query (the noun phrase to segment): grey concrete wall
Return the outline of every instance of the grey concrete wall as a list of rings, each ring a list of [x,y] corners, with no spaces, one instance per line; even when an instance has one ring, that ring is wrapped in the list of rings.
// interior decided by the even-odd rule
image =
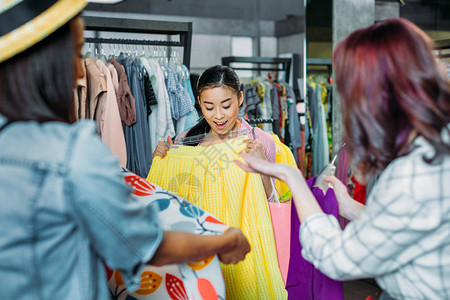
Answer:
[[[400,4],[395,2],[381,2],[377,1],[375,5],[375,22],[385,20],[391,18],[398,18],[400,15]]]
[[[333,48],[337,43],[345,38],[356,29],[368,26],[374,23],[375,17],[375,0],[334,0],[333,3]],[[333,124],[332,128],[333,136],[333,151],[338,150],[342,140],[343,132],[342,118],[340,101],[335,84],[333,87]]]
[[[96,4],[89,4],[87,10],[106,11],[124,13],[139,13],[161,15],[171,15],[210,18],[222,18],[244,20],[255,20],[257,16],[257,9],[259,5],[259,15],[261,20],[271,20],[273,21],[285,19],[288,15],[302,15],[301,2],[298,0],[279,0],[275,1],[271,0],[229,0],[225,1],[221,0],[127,0],[114,5]]]
[[[256,39],[257,31],[255,22],[250,22],[243,20],[220,19],[180,16],[154,15],[131,13],[125,13],[98,11],[91,11],[87,10],[82,14],[86,16],[95,16],[151,20],[189,22],[193,22],[193,30],[191,58],[191,71],[197,73],[214,64],[219,64],[222,56],[231,56],[231,38],[237,36],[247,36]],[[303,35],[299,34],[290,35],[277,38],[275,34],[275,29],[276,23],[273,21],[261,21],[260,26],[261,56],[268,57],[278,56],[279,53],[301,53],[301,46]],[[142,38],[137,34],[103,33],[102,37],[109,37],[114,36],[124,38]],[[145,38],[162,39],[165,37],[159,36],[149,36]],[[255,48],[252,55],[256,55]]]
[[[278,40],[278,52],[279,54],[286,53],[293,53],[300,54],[301,56],[302,51],[302,47],[303,39],[305,35],[303,34],[295,34],[293,35],[281,37]]]
[[[240,19],[232,20],[234,19],[216,18],[205,18],[184,16],[164,15],[158,15],[138,13],[125,13],[102,11],[85,10],[83,15],[90,16],[96,16],[135,19],[149,20],[166,21],[191,22],[193,23],[193,34],[212,34],[238,36],[251,36],[255,37],[257,34],[256,22],[247,20]],[[259,24],[260,36],[275,36],[275,21],[260,21]]]

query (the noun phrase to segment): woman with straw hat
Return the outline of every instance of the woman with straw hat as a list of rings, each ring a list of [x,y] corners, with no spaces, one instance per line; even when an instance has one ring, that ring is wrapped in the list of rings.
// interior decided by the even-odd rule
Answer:
[[[130,292],[139,287],[140,271],[147,262],[160,265],[195,260],[216,253],[224,263],[236,263],[244,258],[249,249],[248,242],[239,229],[231,228],[222,236],[201,236],[179,232],[164,232],[158,225],[156,212],[150,207],[146,207],[130,199],[130,189],[124,182],[118,162],[95,133],[95,123],[86,120],[75,122],[72,88],[76,79],[84,75],[82,66],[83,22],[79,14],[86,4],[83,0],[38,1],[30,0],[0,1],[0,206],[0,226],[2,230],[0,237],[0,299],[109,299],[109,294],[102,262],[115,269],[120,269]]]

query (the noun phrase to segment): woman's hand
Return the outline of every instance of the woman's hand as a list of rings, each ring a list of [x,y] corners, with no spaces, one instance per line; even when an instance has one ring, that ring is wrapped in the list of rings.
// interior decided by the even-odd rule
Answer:
[[[245,152],[254,157],[262,159],[267,160],[265,153],[265,151],[261,142],[255,139],[247,139],[242,142],[246,143],[246,147]]]
[[[300,171],[286,164],[274,163],[270,163],[269,161],[241,152],[241,156],[242,156],[247,165],[235,159],[235,163],[244,170],[248,172],[254,172],[274,177],[283,181],[287,183],[287,179],[292,177],[298,179],[303,177]]]
[[[331,183],[339,206],[339,214],[344,217],[350,220],[357,218],[364,208],[364,205],[361,204],[353,199],[349,194],[347,188],[339,179],[334,176],[330,176],[322,178],[327,182]]]
[[[240,229],[231,227],[224,234],[224,238],[228,239],[228,247],[222,251],[218,252],[218,256],[221,262],[225,264],[235,264],[244,259],[246,255],[251,249],[246,237],[244,235]]]
[[[170,136],[168,136],[167,139],[167,145],[165,142],[161,141],[159,141],[155,150],[153,153],[152,158],[153,160],[156,156],[160,156],[162,158],[163,158],[167,155],[167,151],[171,148],[168,148],[173,145],[173,142]]]

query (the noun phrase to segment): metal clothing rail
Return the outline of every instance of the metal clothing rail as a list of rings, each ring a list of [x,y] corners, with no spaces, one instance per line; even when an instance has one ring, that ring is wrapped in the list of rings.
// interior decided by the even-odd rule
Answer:
[[[450,47],[450,39],[446,39],[442,40],[439,40],[435,41],[435,50],[437,50],[438,54],[437,53],[438,58],[443,59],[450,58],[450,51],[449,53]]]
[[[245,121],[252,125],[263,124],[268,123],[272,124],[273,128],[272,128],[274,133],[278,135],[279,135],[279,131],[277,128],[276,124],[276,120],[274,119],[267,119],[256,118],[252,119],[245,119]]]
[[[446,39],[442,40],[439,40],[435,41],[436,48],[435,46],[435,48],[439,50],[446,49],[450,49],[450,39]]]
[[[179,36],[179,41],[163,41],[131,39],[99,38],[101,37],[88,38],[84,39],[88,42],[99,44],[103,43],[126,44],[163,46],[174,47],[183,47],[183,63],[189,70],[190,66],[190,62],[192,39],[192,22],[174,22],[134,19],[98,17],[88,16],[84,16],[85,29],[91,31],[137,33],[151,34],[168,35],[172,36],[177,35]]]
[[[332,73],[332,61],[331,59],[315,58],[307,58],[306,62],[307,66],[307,73],[322,73],[325,71],[327,71],[329,75],[330,74]],[[312,69],[310,67],[308,71],[308,67],[312,66],[324,66],[328,68],[326,70],[322,69]]]
[[[276,121],[273,119],[264,119],[257,118],[253,119],[247,119],[246,121],[250,124],[258,124],[269,123],[273,123]]]
[[[90,43],[111,44],[117,44],[140,45],[163,46],[178,47],[185,47],[180,42],[172,41],[165,41],[149,40],[129,39],[107,38],[92,37],[88,37],[84,39],[86,43]]]
[[[265,71],[284,71],[286,75],[285,81],[289,82],[290,71],[291,65],[291,58],[266,57],[248,57],[232,56],[227,57],[222,57],[222,65],[229,66],[236,70],[242,70]],[[257,67],[236,67],[230,65],[236,63],[248,63],[257,64]],[[260,65],[278,65],[278,67],[263,67]]]

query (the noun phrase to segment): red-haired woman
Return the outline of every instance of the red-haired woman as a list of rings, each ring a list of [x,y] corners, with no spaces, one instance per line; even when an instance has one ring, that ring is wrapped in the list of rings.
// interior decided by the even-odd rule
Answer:
[[[332,183],[339,203],[339,214],[353,221],[342,231],[336,219],[323,213],[307,186],[301,172],[286,165],[274,164],[243,154],[248,165],[239,164],[244,170],[270,175],[287,182],[293,194],[301,224],[300,239],[303,248],[302,255],[329,277],[340,280],[374,277],[384,291],[381,299],[450,299],[450,83],[432,52],[433,46],[428,36],[411,22],[401,19],[391,19],[357,30],[337,45],[334,51],[334,69],[337,88],[341,96],[344,128],[350,159],[359,181],[366,182],[373,174],[382,173],[368,198],[366,206],[361,205],[349,196],[344,185],[333,176],[327,179]]]

